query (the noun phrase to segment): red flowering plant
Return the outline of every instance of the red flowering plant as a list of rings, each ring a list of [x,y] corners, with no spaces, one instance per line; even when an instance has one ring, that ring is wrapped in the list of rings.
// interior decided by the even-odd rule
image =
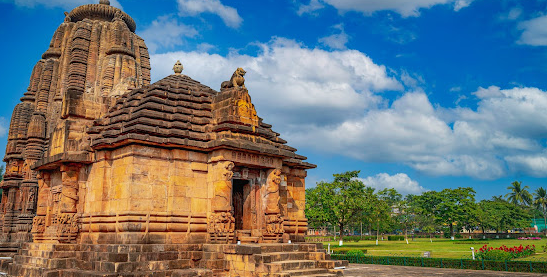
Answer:
[[[476,256],[478,259],[491,260],[509,260],[519,258],[527,257],[533,255],[535,252],[535,245],[528,245],[524,247],[522,245],[518,246],[510,247],[503,245],[497,248],[489,247],[485,245],[476,251]]]

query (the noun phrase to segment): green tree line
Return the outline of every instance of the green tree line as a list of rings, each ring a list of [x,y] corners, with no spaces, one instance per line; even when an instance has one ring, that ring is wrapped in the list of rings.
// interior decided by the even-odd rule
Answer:
[[[350,171],[339,174],[334,174],[334,182],[319,182],[316,187],[306,189],[306,215],[308,219],[310,228],[319,229],[328,226],[332,226],[338,230],[343,230],[339,235],[344,236],[344,231],[363,230],[369,234],[396,233],[402,233],[406,235],[411,231],[427,233],[443,232],[452,235],[464,229],[470,232],[476,230],[484,232],[491,230],[499,232],[530,227],[531,219],[541,217],[547,221],[547,191],[541,187],[531,194],[528,186],[522,186],[521,182],[514,182],[508,187],[509,193],[504,196],[495,196],[490,199],[475,201],[476,191],[469,187],[449,188],[438,191],[428,191],[418,195],[408,195],[404,197],[393,188],[380,190],[365,185],[358,177],[359,171]]]

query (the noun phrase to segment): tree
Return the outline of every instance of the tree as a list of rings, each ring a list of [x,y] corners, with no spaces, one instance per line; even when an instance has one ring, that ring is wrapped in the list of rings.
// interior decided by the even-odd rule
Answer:
[[[544,224],[547,225],[547,191],[542,187],[541,187],[536,190],[534,194],[535,196],[533,204],[542,214],[544,218]],[[547,227],[545,231],[547,235]]]
[[[516,205],[520,204],[523,205],[530,205],[532,201],[532,195],[528,192],[529,188],[530,187],[526,186],[522,187],[522,182],[518,181],[515,181],[510,184],[512,185],[506,188],[512,191],[505,196],[509,201],[510,202]]]
[[[344,226],[345,227],[354,222],[358,222],[364,211],[366,206],[366,201],[365,197],[366,193],[365,185],[357,179],[359,171],[350,171],[340,174],[334,174],[334,181],[329,183],[327,182],[319,182],[315,188],[307,190],[306,201],[306,215],[310,221],[314,224],[321,222],[326,222],[339,227],[341,239],[343,235]]]
[[[529,224],[530,212],[522,206],[511,203],[501,197],[494,197],[490,200],[481,200],[478,205],[480,209],[479,223],[484,232],[485,229],[493,229],[499,232],[517,228],[524,228]]]
[[[449,226],[450,235],[454,235],[454,224],[465,224],[470,221],[469,217],[475,208],[475,191],[471,188],[460,188],[454,189],[445,189],[439,192],[433,191],[424,192],[421,196],[416,196],[414,202],[418,207],[422,214],[428,214],[434,218],[437,224],[445,224]]]

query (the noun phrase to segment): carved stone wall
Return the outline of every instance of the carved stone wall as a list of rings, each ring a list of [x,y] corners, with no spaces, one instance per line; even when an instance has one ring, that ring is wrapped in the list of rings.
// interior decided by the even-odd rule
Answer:
[[[39,198],[37,166],[43,164],[44,159],[50,162],[71,152],[79,153],[89,151],[86,129],[96,119],[106,112],[114,99],[131,89],[141,87],[150,83],[150,66],[148,50],[143,40],[135,34],[135,24],[132,18],[115,7],[103,4],[94,4],[79,7],[73,10],[55,32],[47,50],[42,56],[33,69],[27,91],[21,99],[21,103],[15,107],[10,125],[8,143],[4,160],[8,165],[4,180],[0,186],[9,197],[2,199],[2,212],[0,216],[1,231],[0,242],[29,241],[33,218],[36,213],[36,203]],[[63,222],[67,221],[68,215],[58,219]],[[66,195],[73,192],[66,190]],[[74,160],[78,163],[82,158]]]

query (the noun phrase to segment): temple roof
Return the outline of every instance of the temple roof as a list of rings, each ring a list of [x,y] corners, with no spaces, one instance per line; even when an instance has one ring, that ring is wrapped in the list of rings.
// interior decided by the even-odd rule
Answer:
[[[108,1],[101,1],[101,4],[91,4],[80,6],[72,10],[68,15],[69,19],[73,22],[77,22],[85,19],[111,21],[115,18],[119,18],[123,20],[127,25],[131,32],[135,32],[136,28],[136,24],[132,17],[127,14],[116,7],[110,6]]]
[[[271,131],[271,125],[265,123],[257,116],[246,89],[242,88],[232,88],[218,92],[185,75],[175,73],[151,85],[130,91],[117,101],[103,118],[97,120],[88,132],[91,136],[91,148],[96,149],[111,149],[134,143],[163,147],[193,149],[203,151],[211,151],[217,149],[238,149],[282,158],[286,163],[305,168],[312,168],[316,166],[303,162],[306,158],[295,153],[296,149],[286,145],[286,141],[280,138],[278,133]]]

